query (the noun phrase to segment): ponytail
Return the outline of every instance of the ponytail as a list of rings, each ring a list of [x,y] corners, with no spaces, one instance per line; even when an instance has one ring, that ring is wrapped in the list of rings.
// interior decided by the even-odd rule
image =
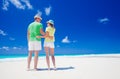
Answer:
[[[49,23],[52,28],[54,28],[54,25],[50,23]]]

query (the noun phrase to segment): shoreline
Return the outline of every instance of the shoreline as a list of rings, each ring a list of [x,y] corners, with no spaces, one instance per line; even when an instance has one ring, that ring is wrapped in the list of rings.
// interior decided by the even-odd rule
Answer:
[[[72,58],[70,57],[74,58],[81,57],[79,58],[86,57],[90,57],[88,58],[93,57],[101,57],[114,58],[120,58],[120,54],[89,54],[87,55],[55,55],[55,57],[59,58],[63,57],[61,58]],[[13,57],[8,58],[10,57],[2,58],[0,58],[0,62],[9,61],[22,61],[27,59],[27,56],[21,56],[15,57],[17,56],[11,56]],[[45,58],[45,54],[44,56],[39,56],[39,59],[44,59]],[[31,57],[34,58],[34,57],[35,56]]]

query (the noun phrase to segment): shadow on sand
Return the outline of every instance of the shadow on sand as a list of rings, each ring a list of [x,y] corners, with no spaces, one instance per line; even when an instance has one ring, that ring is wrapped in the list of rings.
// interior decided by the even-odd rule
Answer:
[[[57,70],[66,70],[75,69],[75,68],[71,66],[69,67],[65,67],[57,68]]]
[[[73,69],[75,68],[71,66],[69,67],[60,67],[56,68],[57,71],[62,70],[68,70]],[[47,68],[41,68],[37,69],[37,71],[47,71],[49,69]],[[50,68],[50,70],[54,70],[54,68]]]

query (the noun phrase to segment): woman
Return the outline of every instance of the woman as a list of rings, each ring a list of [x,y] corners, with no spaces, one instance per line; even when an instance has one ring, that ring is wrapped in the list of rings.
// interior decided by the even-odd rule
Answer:
[[[52,62],[54,67],[54,70],[56,70],[56,67],[54,53],[54,45],[55,37],[54,36],[55,32],[54,21],[52,20],[51,20],[47,21],[47,23],[46,34],[43,36],[37,36],[37,38],[45,38],[44,44],[44,48],[46,53],[46,60],[48,68],[49,71],[50,69],[50,64],[49,55],[51,55]]]

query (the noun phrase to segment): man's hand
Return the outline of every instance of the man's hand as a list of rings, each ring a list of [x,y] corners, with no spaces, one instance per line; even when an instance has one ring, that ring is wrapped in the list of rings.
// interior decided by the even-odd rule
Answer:
[[[36,38],[41,38],[41,36],[36,36]]]
[[[52,36],[48,36],[52,41],[54,37]]]

